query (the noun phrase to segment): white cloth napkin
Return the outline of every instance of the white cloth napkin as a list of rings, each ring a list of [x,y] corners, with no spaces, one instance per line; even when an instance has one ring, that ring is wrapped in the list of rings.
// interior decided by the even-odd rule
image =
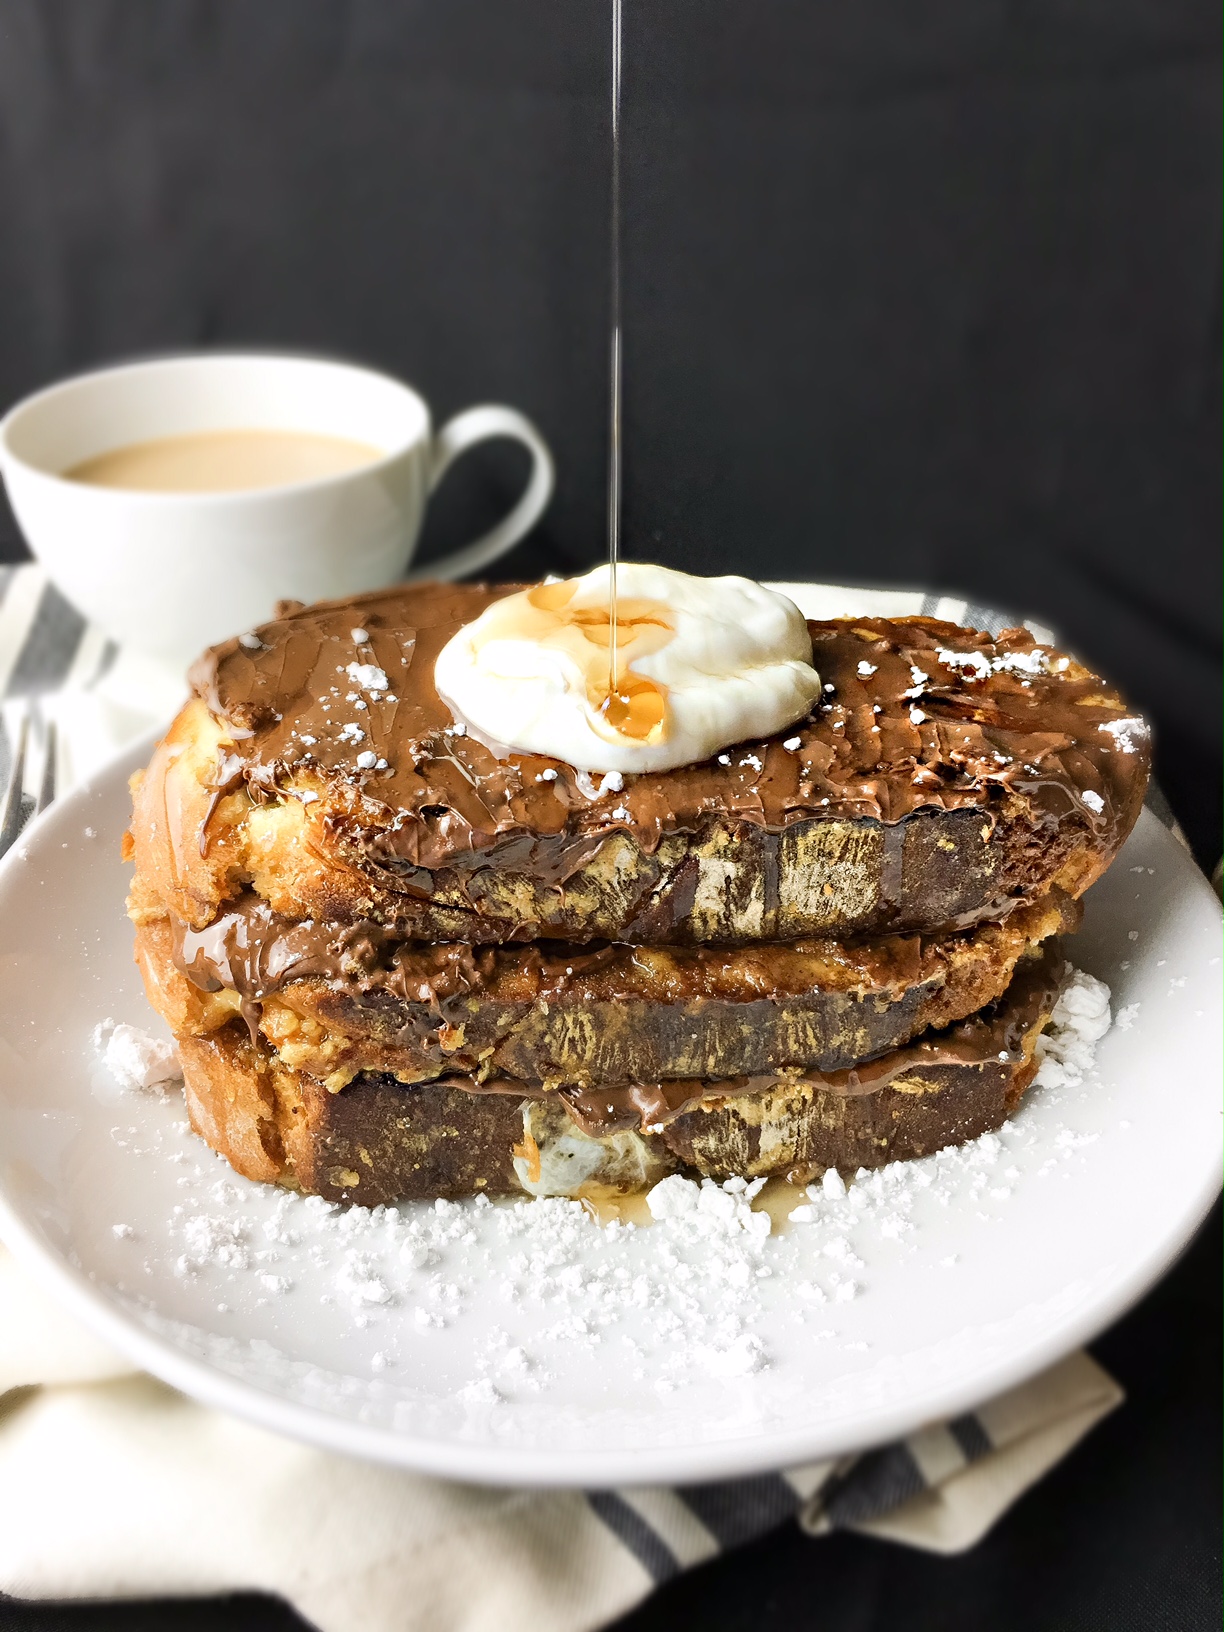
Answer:
[[[53,1304],[0,1250],[0,1591],[27,1598],[130,1598],[258,1590],[280,1595],[323,1632],[567,1632],[601,1626],[641,1601],[662,1580],[770,1527],[767,1478],[687,1491],[646,1490],[596,1494],[492,1490],[420,1477],[303,1446],[196,1404],[132,1367]],[[957,1552],[977,1540],[1006,1508],[1122,1400],[1121,1390],[1082,1352],[970,1416],[845,1464],[817,1464],[775,1481],[793,1494],[792,1510],[812,1534],[847,1527],[938,1552]]]
[[[812,1535],[848,1528],[941,1553],[967,1548],[1124,1396],[1115,1382],[1083,1352],[970,1414],[861,1455],[756,1478],[696,1487],[589,1492],[501,1491],[419,1477],[299,1445],[192,1402],[138,1371],[49,1300],[0,1246],[0,1592],[36,1599],[170,1597],[254,1589],[280,1595],[323,1632],[576,1632],[616,1619],[668,1578],[795,1517]],[[89,630],[34,568],[0,569],[0,700],[0,776],[20,697],[38,692],[44,717],[57,721],[59,790],[86,776],[122,744],[169,717],[182,692],[180,682]],[[959,603],[890,593],[888,611],[924,611],[984,624],[991,614]]]

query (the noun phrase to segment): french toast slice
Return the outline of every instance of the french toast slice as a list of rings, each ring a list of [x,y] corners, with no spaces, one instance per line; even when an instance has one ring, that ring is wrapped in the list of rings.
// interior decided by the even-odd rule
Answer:
[[[1149,767],[1147,730],[1102,679],[1018,629],[993,637],[924,618],[835,620],[809,624],[824,699],[808,718],[770,740],[742,744],[701,764],[649,775],[596,777],[540,756],[493,751],[453,718],[433,687],[433,660],[453,633],[511,587],[412,585],[286,613],[253,633],[212,650],[193,671],[196,692],[134,784],[132,913],[138,924],[169,916],[201,930],[249,889],[286,919],[351,924],[372,919],[399,939],[497,944],[546,938],[675,946],[948,931],[986,921],[1057,888],[1078,897],[1110,862],[1140,810]]]
[[[610,1081],[741,1076],[799,1068],[839,1070],[904,1044],[922,1031],[961,1019],[1003,994],[1019,961],[1048,939],[1078,927],[1079,903],[1055,892],[993,924],[943,937],[893,936],[854,945],[830,941],[763,943],[738,949],[534,944],[495,948],[384,942],[372,924],[353,931],[275,919],[253,894],[200,933],[158,919],[137,929],[137,955],[150,1001],[176,1033],[202,1035],[241,1015],[281,1062],[340,1089],[362,1072],[387,1073],[408,1084],[461,1074],[588,1086]]]
[[[1014,1110],[1037,1069],[1037,1040],[1056,1003],[1065,968],[1055,950],[1023,964],[1006,994],[977,1015],[855,1069],[585,1090],[552,1090],[538,1083],[457,1077],[409,1087],[384,1074],[363,1074],[341,1092],[331,1094],[317,1078],[286,1066],[236,1019],[204,1035],[179,1038],[189,1114],[196,1131],[244,1175],[339,1201],[371,1206],[398,1200],[481,1194],[596,1194],[637,1190],[678,1169],[714,1177],[788,1175],[803,1183],[831,1166],[850,1172],[931,1153],[999,1126]]]

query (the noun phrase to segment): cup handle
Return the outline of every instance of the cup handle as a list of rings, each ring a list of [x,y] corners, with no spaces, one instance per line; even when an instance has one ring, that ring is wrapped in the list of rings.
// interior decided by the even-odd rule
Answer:
[[[510,437],[523,443],[533,455],[531,478],[520,500],[495,527],[476,541],[406,575],[406,581],[425,579],[454,580],[479,569],[501,556],[529,531],[547,506],[555,485],[555,469],[550,449],[532,422],[522,413],[508,406],[489,404],[471,407],[450,419],[433,439],[427,489],[432,492],[455,459],[476,443],[494,437]]]

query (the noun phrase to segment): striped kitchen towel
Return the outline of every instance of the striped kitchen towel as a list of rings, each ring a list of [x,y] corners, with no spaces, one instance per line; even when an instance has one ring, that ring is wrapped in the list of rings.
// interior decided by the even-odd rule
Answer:
[[[974,1412],[859,1456],[746,1479],[681,1487],[582,1492],[489,1489],[428,1478],[300,1445],[197,1404],[137,1371],[48,1300],[0,1247],[0,1592],[31,1599],[166,1597],[260,1591],[282,1596],[322,1632],[581,1632],[621,1616],[673,1576],[796,1519],[812,1536],[847,1529],[946,1554],[965,1549],[1122,1399],[1121,1390],[1082,1352]]]
[[[576,1492],[485,1489],[426,1478],[298,1445],[196,1404],[137,1371],[52,1304],[0,1250],[0,1592],[40,1599],[164,1596],[258,1590],[280,1594],[324,1632],[498,1628],[502,1632],[576,1632],[612,1621],[674,1575],[795,1520],[813,1536],[848,1528],[943,1553],[965,1549],[1123,1398],[1117,1385],[1083,1352],[968,1415],[859,1455],[752,1478],[683,1487]],[[6,774],[17,714],[36,696],[41,717],[57,721],[60,790],[81,779],[125,743],[170,717],[183,692],[182,681],[93,631],[34,567],[0,569],[0,786]],[[804,585],[800,596],[815,615],[855,607],[887,613],[922,612],[997,630],[1005,619],[959,600],[892,591],[851,591]]]

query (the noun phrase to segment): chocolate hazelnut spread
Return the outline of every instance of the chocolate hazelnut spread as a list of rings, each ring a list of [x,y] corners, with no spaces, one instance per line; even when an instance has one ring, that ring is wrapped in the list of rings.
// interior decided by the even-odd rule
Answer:
[[[386,988],[407,1002],[422,1002],[437,1010],[453,998],[476,995],[502,1001],[550,1001],[567,994],[603,1001],[637,996],[667,1002],[695,996],[805,995],[816,985],[869,993],[906,988],[922,977],[924,961],[921,936],[893,936],[854,950],[835,942],[765,943],[738,949],[676,947],[642,948],[616,944],[571,945],[547,941],[503,947],[405,941],[386,926],[369,919],[346,925],[282,919],[257,895],[248,894],[203,930],[194,931],[174,920],[174,959],[181,971],[202,990],[235,989],[246,1000],[259,1001],[278,992],[291,981],[315,976],[365,994]]]
[[[441,1085],[478,1093],[544,1098],[555,1092],[581,1130],[594,1138],[634,1128],[648,1133],[667,1124],[698,1105],[728,1098],[802,1088],[848,1096],[871,1095],[922,1070],[940,1066],[984,1067],[994,1062],[1012,1066],[1024,1060],[1032,1046],[1032,1033],[1050,1013],[1065,980],[1067,966],[1058,951],[1052,948],[1022,965],[1004,997],[967,1020],[852,1068],[827,1072],[808,1070],[789,1074],[725,1079],[720,1081],[675,1079],[646,1084],[632,1083],[551,1089],[501,1076],[482,1080],[462,1075],[443,1079]]]
[[[497,753],[466,730],[436,693],[432,675],[437,654],[457,630],[514,587],[407,585],[307,608],[287,606],[276,620],[207,652],[192,669],[191,682],[232,739],[215,774],[218,792],[245,783],[256,800],[280,793],[310,798],[312,785],[328,784],[349,844],[373,862],[396,867],[407,889],[430,893],[430,869],[501,865],[559,885],[580,869],[611,828],[628,829],[645,852],[671,832],[698,832],[713,820],[743,822],[775,833],[804,820],[867,818],[894,825],[922,810],[981,810],[986,816],[1012,792],[1022,793],[1052,834],[1073,823],[1111,846],[1133,821],[1147,779],[1147,730],[1099,678],[1016,628],[994,638],[930,619],[849,619],[810,623],[814,664],[824,681],[823,702],[783,735],[740,745],[710,760],[664,772],[598,778],[541,755]]]
[[[172,953],[176,966],[202,991],[230,988],[251,1004],[273,996],[294,980],[319,978],[363,996],[383,990],[443,1017],[449,1003],[474,996],[500,1002],[548,1003],[566,997],[587,1001],[645,1000],[672,1003],[705,996],[742,1000],[807,996],[816,989],[852,992],[862,996],[900,993],[937,974],[946,944],[933,936],[895,935],[856,945],[827,940],[751,944],[740,948],[686,947],[638,947],[614,943],[573,945],[549,940],[503,947],[406,941],[389,926],[367,919],[349,925],[289,920],[275,914],[259,896],[249,892],[211,924],[198,932],[172,919]],[[1065,932],[1077,927],[1080,915],[1078,904],[1063,896],[1057,903]]]

